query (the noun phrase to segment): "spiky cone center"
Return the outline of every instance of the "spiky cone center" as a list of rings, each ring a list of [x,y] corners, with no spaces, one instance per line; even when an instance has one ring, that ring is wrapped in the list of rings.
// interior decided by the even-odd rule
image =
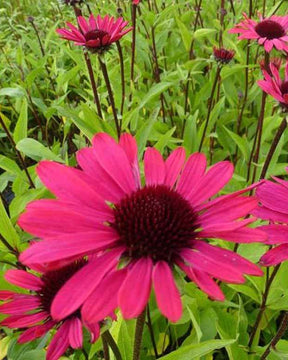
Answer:
[[[84,260],[79,260],[59,269],[49,271],[43,274],[41,278],[43,282],[43,287],[36,293],[40,299],[41,303],[41,308],[45,311],[50,314],[51,306],[54,299],[56,295],[62,286],[78,271],[86,264],[86,260],[82,259]],[[76,316],[80,317],[80,311],[78,310],[70,316]]]
[[[106,51],[108,51],[111,45],[109,42],[109,34],[105,31],[99,29],[95,29],[83,34],[85,38],[86,42],[85,46],[90,52],[95,53],[101,54]]]
[[[259,36],[263,38],[267,38],[269,40],[276,39],[280,38],[285,35],[285,30],[282,25],[275,21],[273,20],[267,19],[262,21],[255,26],[255,30]]]
[[[215,48],[214,46],[213,50],[213,54],[216,61],[224,65],[224,64],[228,64],[233,58],[235,54],[235,52],[234,51],[223,48]]]
[[[125,246],[127,250],[125,255],[130,258],[134,259],[138,259],[142,257],[149,257],[155,262],[162,260],[171,262],[174,256],[182,249],[189,246],[190,241],[196,237],[197,221],[197,216],[187,200],[182,197],[177,191],[171,189],[164,185],[159,185],[155,186],[147,186],[122,199],[114,208],[115,221],[110,225],[117,230],[119,237],[119,243]]]

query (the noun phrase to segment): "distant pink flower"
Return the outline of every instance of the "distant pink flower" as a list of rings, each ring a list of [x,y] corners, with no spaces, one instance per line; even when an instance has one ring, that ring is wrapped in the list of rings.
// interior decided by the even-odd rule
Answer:
[[[261,16],[259,23],[251,19],[244,12],[244,20],[242,21],[229,31],[229,33],[238,33],[242,34],[237,39],[254,39],[258,41],[259,45],[264,45],[264,49],[269,53],[274,46],[278,50],[283,50],[288,52],[288,38],[287,34],[288,26],[288,16],[273,16],[263,19]]]
[[[173,151],[165,161],[155,148],[147,148],[144,159],[145,186],[142,186],[137,156],[137,145],[135,139],[129,134],[122,135],[119,144],[107,134],[98,134],[93,139],[93,147],[81,149],[76,156],[82,171],[64,165],[48,161],[41,162],[37,168],[37,172],[42,181],[57,198],[31,202],[18,222],[22,228],[43,240],[22,253],[21,260],[24,264],[48,263],[101,252],[100,256],[91,261],[69,280],[58,293],[52,305],[52,315],[59,320],[68,316],[84,302],[83,315],[88,322],[98,321],[99,317],[108,314],[119,305],[124,317],[128,319],[138,316],[147,304],[153,284],[158,306],[163,315],[173,322],[177,321],[182,313],[181,297],[174,280],[173,270],[177,266],[206,293],[213,299],[223,300],[224,296],[219,286],[214,282],[213,277],[229,283],[243,283],[245,274],[259,276],[263,274],[258,267],[232,251],[208,244],[206,238],[215,238],[240,243],[263,241],[266,237],[264,232],[246,226],[256,220],[245,216],[257,206],[257,198],[240,196],[249,189],[243,190],[211,200],[233,176],[233,165],[228,161],[219,162],[206,171],[206,157],[200,153],[194,153],[185,162],[185,150],[180,147]]]
[[[141,0],[133,0],[133,4],[136,5],[138,5],[139,4]]]
[[[48,348],[46,360],[56,360],[60,358],[70,346],[75,349],[82,347],[83,337],[82,330],[83,322],[81,319],[80,309],[76,309],[70,316],[59,321],[55,320],[51,314],[51,305],[56,294],[63,284],[74,274],[83,267],[85,261],[78,261],[67,266],[61,269],[44,273],[39,277],[25,270],[8,270],[4,276],[7,281],[24,289],[30,290],[30,294],[11,292],[13,291],[0,291],[0,300],[5,302],[0,307],[0,314],[10,315],[1,322],[1,326],[6,326],[13,329],[20,329],[23,331],[18,340],[19,343],[25,343],[43,336],[53,328],[57,330]],[[91,340],[94,341],[99,337],[100,331],[98,323],[88,326],[91,333]]]
[[[261,89],[278,100],[281,106],[285,112],[288,111],[288,60],[286,63],[284,80],[281,80],[279,73],[279,71],[276,66],[272,63],[270,63],[270,69],[271,75],[263,69],[262,71],[265,79],[257,82]]]
[[[274,266],[288,259],[288,181],[283,180],[276,177],[272,178],[277,182],[267,181],[256,190],[256,194],[260,202],[260,207],[254,210],[253,214],[262,219],[270,222],[271,223],[257,228],[266,232],[268,237],[265,244],[272,245],[279,245],[268,251],[262,256],[260,262],[262,266]]]
[[[70,23],[66,22],[69,29],[63,28],[55,30],[60,34],[62,38],[69,40],[74,41],[75,45],[84,46],[88,49],[93,52],[101,53],[109,49],[112,43],[116,42],[133,28],[125,28],[129,22],[124,21],[122,17],[116,19],[107,15],[102,18],[99,14],[96,18],[91,14],[87,23],[85,18],[80,15],[77,19],[80,30]]]
[[[228,64],[233,58],[235,54],[235,51],[223,48],[221,48],[213,47],[213,54],[216,61],[221,63],[222,64]]]

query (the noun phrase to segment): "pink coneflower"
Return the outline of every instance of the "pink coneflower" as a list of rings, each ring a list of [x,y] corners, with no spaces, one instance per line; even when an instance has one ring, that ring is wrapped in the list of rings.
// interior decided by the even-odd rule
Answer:
[[[62,38],[69,40],[74,41],[75,45],[84,46],[89,50],[93,52],[102,53],[110,48],[111,44],[119,40],[127,33],[132,29],[131,27],[126,29],[125,28],[129,22],[124,21],[122,17],[116,19],[107,15],[103,18],[99,15],[95,18],[91,13],[88,23],[84,17],[80,16],[77,19],[80,30],[75,27],[75,26],[68,22],[67,23],[69,30],[65,28],[57,29],[58,34],[60,34]]]
[[[224,64],[228,64],[233,58],[235,54],[235,51],[226,49],[222,47],[223,48],[219,48],[213,47],[213,54],[216,61],[224,65]]]
[[[267,233],[268,239],[266,240],[266,244],[271,245],[278,245],[264,254],[260,261],[261,265],[266,266],[274,266],[288,259],[288,181],[283,180],[276,177],[272,178],[277,182],[267,181],[257,189],[256,194],[259,199],[261,206],[253,211],[256,216],[262,219],[270,222],[270,224],[259,227],[259,228]]]
[[[58,293],[52,305],[52,315],[60,320],[72,313],[85,301],[83,313],[88,322],[97,321],[102,314],[108,314],[119,305],[124,317],[128,319],[138,316],[146,306],[153,284],[159,309],[170,321],[177,321],[182,313],[181,297],[174,280],[173,272],[177,266],[206,293],[213,299],[223,300],[224,296],[219,286],[214,282],[213,278],[232,283],[243,283],[245,274],[259,276],[263,273],[257,266],[231,251],[207,243],[206,238],[216,238],[239,243],[248,243],[265,239],[265,233],[246,226],[256,219],[242,219],[257,206],[257,198],[240,196],[247,189],[210,200],[212,196],[216,195],[232,177],[233,165],[228,161],[219,162],[206,171],[206,157],[200,153],[192,154],[186,162],[184,148],[176,148],[165,162],[156,148],[147,148],[144,158],[145,185],[141,185],[135,138],[127,134],[122,135],[119,144],[107,134],[98,134],[93,139],[93,147],[81,149],[76,156],[82,171],[64,165],[48,161],[41,162],[36,170],[43,183],[56,195],[57,200],[39,200],[31,203],[18,222],[22,228],[43,240],[24,252],[21,257],[23,264],[47,263],[81,256],[85,254],[102,253],[71,278]]]
[[[244,12],[244,20],[242,21],[229,31],[231,33],[238,33],[242,34],[237,39],[253,39],[257,40],[259,45],[264,45],[264,49],[269,53],[274,46],[278,50],[288,51],[288,38],[287,34],[288,26],[288,16],[273,16],[263,19],[261,16],[259,23],[251,19]]]
[[[0,307],[0,314],[10,315],[0,323],[2,326],[24,330],[18,339],[18,343],[25,343],[43,336],[53,328],[57,330],[47,350],[47,360],[56,360],[60,358],[70,346],[75,349],[82,347],[83,337],[82,330],[83,322],[81,319],[80,309],[77,309],[66,318],[64,318],[60,321],[55,320],[51,314],[51,305],[56,294],[63,285],[68,280],[85,265],[86,261],[80,260],[60,269],[51,271],[44,273],[39,277],[25,270],[8,270],[4,276],[7,281],[24,289],[30,290],[30,294],[17,293],[10,291],[0,291],[0,300],[5,302]],[[95,323],[88,326],[93,343],[99,337],[100,331],[99,324]]]
[[[288,111],[288,60],[286,63],[284,80],[281,80],[279,73],[279,71],[276,66],[272,63],[270,63],[270,69],[271,75],[266,71],[262,69],[265,80],[260,80],[257,82],[261,89],[278,100],[284,112]]]

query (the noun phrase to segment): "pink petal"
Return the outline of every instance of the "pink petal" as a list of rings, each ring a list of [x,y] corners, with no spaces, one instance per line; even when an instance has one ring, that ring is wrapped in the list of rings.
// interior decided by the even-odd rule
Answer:
[[[260,261],[260,265],[265,266],[275,266],[288,259],[288,244],[282,244],[272,249],[267,251],[261,258]]]
[[[20,261],[24,264],[52,262],[76,256],[83,256],[89,254],[90,252],[94,252],[108,248],[115,243],[115,242],[119,237],[119,235],[111,229],[107,227],[107,231],[100,231],[81,233],[76,233],[54,237],[53,241],[49,240],[45,240],[37,243],[31,246],[20,255]]]
[[[98,191],[105,200],[116,203],[118,202],[126,195],[125,190],[122,189],[121,185],[115,180],[102,168],[92,148],[84,148],[77,152],[77,160],[83,171],[87,174],[92,178],[94,183],[97,184]]]
[[[148,147],[145,152],[144,157],[144,161],[145,181],[146,185],[151,186],[152,185],[163,184],[164,182],[166,173],[165,168],[165,164],[163,159],[162,156],[158,150],[154,148]]]
[[[26,231],[40,238],[50,238],[56,236],[60,236],[65,234],[89,232],[97,231],[103,225],[100,225],[96,218],[85,216],[67,209],[56,209],[53,211],[52,209],[32,210],[28,208],[27,212],[21,215],[20,219],[18,220],[18,224]]]
[[[116,265],[123,251],[118,248],[110,251],[90,262],[81,269],[69,279],[59,291],[52,302],[51,311],[52,318],[58,321],[68,316],[78,309],[97,286],[108,271],[112,270]]]
[[[221,289],[220,288],[207,273],[193,269],[192,268],[187,266],[181,262],[178,262],[179,267],[183,270],[190,279],[203,291],[211,298],[220,301],[224,301],[225,299],[224,295]]]
[[[207,166],[206,162],[206,158],[204,154],[198,153],[193,153],[188,159],[180,178],[177,186],[177,190],[185,197],[190,193],[194,186],[198,184],[204,175]]]
[[[219,192],[226,184],[232,177],[234,169],[233,165],[229,162],[223,161],[212,166],[197,185],[193,187],[192,191],[190,193],[186,198],[190,201],[193,206],[200,204]]]
[[[90,332],[91,334],[91,343],[93,343],[99,338],[100,334],[100,325],[97,323],[90,324],[86,323],[85,324],[85,325]]]
[[[19,297],[7,303],[0,305],[0,313],[5,314],[18,315],[22,315],[26,312],[36,309],[40,304],[40,300],[37,296],[31,295],[24,295],[21,297]]]
[[[182,305],[179,291],[176,286],[174,281],[172,272],[168,264],[164,261],[158,261],[154,267],[153,270],[152,276],[155,293],[158,306],[162,314],[168,318],[172,322],[177,322],[180,318],[182,314]]]
[[[264,184],[257,189],[256,194],[262,204],[266,207],[272,210],[278,211],[279,212],[288,213],[288,189],[287,189],[279,184],[276,184],[272,182],[268,181],[267,180]]]
[[[199,237],[208,238],[206,237],[212,238],[216,238],[233,242],[240,243],[264,242],[267,238],[267,236],[264,231],[261,231],[258,226],[258,228],[252,228],[242,227],[238,229],[234,229],[233,231],[220,231],[208,233],[204,232],[198,233]]]
[[[65,321],[57,331],[52,340],[49,346],[47,351],[46,358],[48,360],[58,360],[65,352],[68,349],[69,345],[69,321]]]
[[[0,300],[5,301],[5,300],[9,300],[13,298],[15,294],[14,292],[6,290],[0,290]]]
[[[43,311],[37,313],[26,315],[14,315],[7,318],[1,322],[1,325],[6,326],[10,328],[21,328],[29,326],[34,325],[48,318],[49,314]]]
[[[118,298],[119,306],[125,319],[130,319],[139,315],[144,309],[149,299],[151,288],[151,280],[153,264],[152,260],[149,258],[142,258],[135,262],[129,271],[128,274],[121,287],[118,294]]]
[[[263,206],[261,206],[252,211],[252,215],[261,219],[270,221],[275,222],[281,222],[288,223],[288,214],[286,214],[273,210],[270,209]]]
[[[283,244],[288,243],[288,226],[283,224],[284,225],[278,224],[272,224],[270,225],[266,225],[258,227],[258,229],[263,231],[267,234],[268,238],[265,243],[271,245],[278,244]]]
[[[41,337],[47,333],[55,324],[53,321],[49,321],[44,324],[34,326],[26,330],[19,336],[18,341],[20,344],[32,341],[37,338]]]
[[[83,33],[86,33],[90,31],[88,30],[90,30],[86,20],[84,17],[80,16],[78,16],[77,21],[78,19],[78,23]]]
[[[138,161],[138,152],[137,143],[135,139],[131,134],[126,133],[121,135],[120,139],[119,144],[123,149],[124,150],[129,161],[131,166],[133,175],[135,180],[136,187],[139,188],[141,187],[140,178],[140,173]]]
[[[69,321],[69,342],[72,348],[75,349],[81,348],[83,344],[83,339],[82,324],[80,320],[77,316],[75,316],[70,319],[65,321]]]
[[[136,188],[134,179],[128,159],[125,152],[120,145],[116,143],[114,139],[110,136],[104,133],[101,133],[96,135],[93,139],[93,148],[97,159],[102,168],[122,189],[126,194],[130,194],[131,192],[135,191]]]
[[[93,182],[93,179],[86,175],[83,171],[57,163],[49,161],[42,161],[37,167],[37,173],[46,187],[61,200],[78,204],[85,205],[99,212],[110,213],[110,210],[103,200],[98,194],[98,185]]]
[[[11,269],[6,272],[4,276],[5,280],[17,286],[24,288],[24,289],[35,290],[35,291],[40,290],[43,285],[43,284],[42,280],[38,277],[32,274],[27,272],[24,270],[17,270]]]
[[[127,273],[127,268],[119,270],[107,275],[96,288],[88,298],[85,302],[82,308],[82,316],[85,322],[90,323],[95,323],[101,321],[104,319],[117,308],[118,304],[118,292],[122,284],[126,277]]]
[[[215,246],[213,246],[203,241],[193,241],[193,248],[200,251],[203,255],[208,257],[219,263],[224,265],[231,266],[232,269],[236,269],[244,274],[252,275],[257,276],[262,276],[263,272],[254,264],[232,251]]]
[[[179,147],[170,154],[165,163],[165,169],[166,174],[164,184],[172,188],[175,184],[183,167],[185,160],[185,152],[184,148],[180,147]]]
[[[270,52],[272,50],[273,46],[273,41],[271,40],[266,40],[264,44],[264,49],[268,52]]]
[[[199,221],[203,224],[207,224],[221,221],[224,217],[226,222],[233,220],[243,217],[250,213],[254,209],[258,206],[258,201],[256,197],[237,197],[233,198],[229,198],[225,199],[209,209],[199,217]]]

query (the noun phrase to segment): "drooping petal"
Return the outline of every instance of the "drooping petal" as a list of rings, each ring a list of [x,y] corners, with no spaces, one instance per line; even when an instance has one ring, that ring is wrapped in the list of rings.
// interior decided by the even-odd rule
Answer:
[[[58,360],[65,352],[68,349],[69,345],[69,323],[68,321],[64,321],[64,322],[61,326],[57,331],[52,340],[49,346],[47,351],[46,358],[48,360]]]
[[[70,278],[59,291],[52,302],[51,311],[52,318],[58,321],[68,316],[78,309],[98,285],[107,272],[113,269],[116,265],[123,251],[122,247],[121,249],[117,248],[91,261]]]
[[[265,266],[275,266],[288,259],[288,244],[282,244],[268,251],[261,257],[260,261],[260,265]]]
[[[49,321],[44,324],[34,326],[26,330],[19,336],[18,341],[20,344],[23,343],[29,342],[40,337],[41,337],[47,333],[55,324],[53,321]]]
[[[13,315],[5,319],[1,322],[1,325],[6,326],[10,328],[21,328],[33,325],[35,325],[40,322],[48,318],[49,314],[43,311],[37,313],[24,315]]]
[[[182,305],[179,291],[176,286],[174,281],[172,272],[168,264],[164,261],[158,261],[154,267],[153,270],[152,276],[156,299],[158,306],[161,312],[165,316],[172,322],[177,322],[180,318],[182,314]]]
[[[144,309],[149,299],[151,288],[151,282],[153,263],[150,258],[142,258],[135,262],[129,270],[128,274],[123,282],[118,294],[118,300],[119,306],[125,319],[130,319],[139,315]]]
[[[265,243],[270,245],[288,243],[288,225],[284,224],[269,224],[271,225],[266,225],[258,227],[258,229],[264,231],[267,235],[267,239]]]
[[[38,277],[32,274],[27,272],[24,270],[18,270],[10,269],[5,273],[4,278],[9,282],[17,286],[30,290],[36,290],[34,291],[40,290],[43,285],[43,284],[42,280]]]
[[[19,315],[24,314],[29,311],[36,309],[40,304],[40,300],[37,296],[31,295],[26,295],[22,294],[24,295],[15,299],[7,303],[0,305],[0,313],[4,314]]]
[[[122,147],[126,154],[131,166],[133,175],[135,180],[136,188],[140,188],[141,185],[140,180],[140,173],[138,159],[138,152],[137,143],[135,139],[131,134],[125,133],[126,134],[122,134],[119,141],[119,145]]]
[[[65,321],[69,321],[69,342],[72,348],[75,349],[81,348],[83,344],[83,339],[82,324],[80,320],[77,316],[75,316],[70,319]]]
[[[104,319],[117,308],[118,304],[118,292],[127,274],[127,270],[126,268],[113,272],[107,275],[96,288],[91,294],[85,302],[82,308],[81,312],[84,320],[88,323],[93,323],[101,321]]]

